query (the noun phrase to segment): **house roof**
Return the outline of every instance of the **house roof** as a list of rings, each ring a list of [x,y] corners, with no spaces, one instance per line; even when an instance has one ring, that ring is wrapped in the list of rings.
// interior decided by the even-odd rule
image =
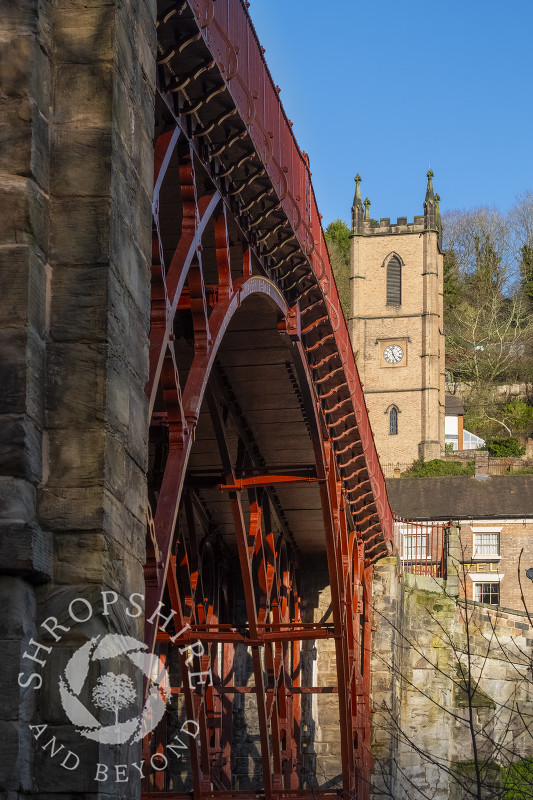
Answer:
[[[457,396],[449,394],[445,394],[445,416],[464,416],[464,408],[461,403],[461,402]]]
[[[391,507],[394,514],[408,519],[427,520],[441,520],[479,518],[518,518],[533,517],[533,474],[526,475],[492,476],[484,480],[460,476],[433,478],[399,478],[387,480],[387,490]]]

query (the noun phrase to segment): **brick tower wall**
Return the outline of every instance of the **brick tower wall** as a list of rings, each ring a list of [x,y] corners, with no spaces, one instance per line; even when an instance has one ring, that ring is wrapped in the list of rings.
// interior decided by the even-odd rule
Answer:
[[[351,237],[351,336],[381,463],[408,463],[421,457],[427,460],[440,457],[444,446],[444,338],[442,330],[443,308],[443,259],[438,244],[438,232],[424,229],[424,217],[416,217],[415,223],[392,225],[385,219],[378,229],[365,222],[365,232]],[[401,306],[386,305],[386,263],[394,252],[402,262],[402,287]],[[383,352],[389,344],[400,344],[405,354],[400,364],[388,365],[383,356]],[[389,412],[392,405],[398,408],[398,435],[389,435]]]

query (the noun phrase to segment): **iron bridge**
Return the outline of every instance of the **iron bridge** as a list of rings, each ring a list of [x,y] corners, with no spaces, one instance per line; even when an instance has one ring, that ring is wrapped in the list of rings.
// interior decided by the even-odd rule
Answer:
[[[168,667],[172,688],[171,712],[144,745],[145,763],[153,765],[144,780],[144,799],[192,797],[196,800],[240,798],[367,797],[370,766],[369,651],[372,564],[392,549],[392,518],[350,342],[332,273],[311,180],[308,157],[298,147],[244,3],[238,0],[159,1],[158,6],[158,46],[153,208],[149,403],[150,411],[150,449],[146,640]],[[306,721],[321,697],[338,713],[339,772],[326,780],[314,772]],[[304,653],[328,645],[335,680],[309,669]],[[316,613],[317,579],[328,594],[330,608],[321,616]],[[184,748],[171,769],[168,746]]]

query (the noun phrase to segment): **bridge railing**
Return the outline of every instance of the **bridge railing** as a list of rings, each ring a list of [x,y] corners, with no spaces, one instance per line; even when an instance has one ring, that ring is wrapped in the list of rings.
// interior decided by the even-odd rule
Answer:
[[[442,523],[408,520],[398,517],[394,517],[394,528],[395,552],[399,555],[403,572],[413,574],[426,575],[439,578],[446,578],[446,526]]]
[[[247,11],[248,4],[240,0],[188,0],[203,36],[223,75],[230,93],[254,143],[302,250],[308,258],[326,300],[337,346],[343,360],[346,379],[355,411],[358,429],[363,445],[370,482],[384,537],[390,543],[393,539],[393,520],[387,496],[385,480],[379,463],[345,319],[342,310],[331,266],[312,183],[308,157],[299,147],[279,96],[279,88],[275,85],[267,65],[256,33]]]

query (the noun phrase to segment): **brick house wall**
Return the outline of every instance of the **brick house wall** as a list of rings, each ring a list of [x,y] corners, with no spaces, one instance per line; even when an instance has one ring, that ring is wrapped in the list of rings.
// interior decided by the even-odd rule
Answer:
[[[533,614],[533,582],[527,578],[524,571],[533,566],[533,516],[522,520],[508,519],[486,519],[464,520],[460,522],[460,536],[463,555],[463,578],[467,599],[475,599],[474,584],[499,584],[499,604],[505,608],[523,610],[524,606],[517,574],[520,555],[522,551],[521,564],[521,582],[526,606],[529,612]],[[493,543],[497,543],[498,554],[476,553],[473,545],[482,536],[491,536],[490,540],[484,545],[484,549],[493,549]]]
[[[518,577],[519,558],[521,551],[520,578],[527,608],[533,615],[533,583],[526,575],[526,570],[533,567],[533,475],[511,475],[491,476],[483,480],[471,477],[407,478],[387,480],[387,489],[391,507],[396,516],[412,520],[442,522],[457,521],[460,527],[462,573],[461,578],[467,598],[494,603],[496,599],[502,607],[520,611],[524,610]],[[474,552],[475,541],[482,546],[481,552]],[[494,595],[490,597],[490,583],[494,589]]]

